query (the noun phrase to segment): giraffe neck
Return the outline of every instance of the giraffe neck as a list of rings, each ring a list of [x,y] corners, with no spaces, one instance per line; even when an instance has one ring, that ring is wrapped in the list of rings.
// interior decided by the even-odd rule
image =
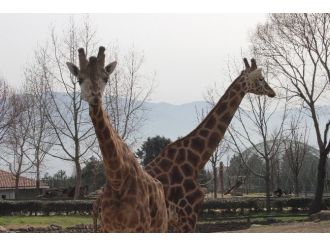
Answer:
[[[130,166],[136,166],[138,165],[133,153],[129,149],[119,136],[112,126],[109,118],[107,112],[103,108],[101,104],[100,106],[94,107],[90,106],[90,110],[89,113],[92,120],[101,151],[103,159],[104,166],[107,184],[113,189],[117,191],[121,189],[123,183],[130,174]]]
[[[183,146],[188,146],[188,148],[198,153],[200,158],[198,162],[194,162],[195,169],[199,170],[203,169],[205,165],[223,138],[226,131],[230,123],[242,100],[245,95],[245,90],[246,84],[244,81],[244,74],[241,74],[230,86],[214,107],[200,124],[189,134],[185,137],[179,140],[183,142]]]

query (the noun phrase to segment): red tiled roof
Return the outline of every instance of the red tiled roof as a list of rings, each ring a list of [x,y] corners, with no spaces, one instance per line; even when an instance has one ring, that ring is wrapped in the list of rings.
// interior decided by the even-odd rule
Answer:
[[[5,189],[11,188],[15,188],[15,179],[14,175],[8,172],[1,170],[0,171],[0,189],[2,189],[7,188]],[[25,188],[36,188],[36,181],[32,179],[21,176],[20,176],[19,180],[19,184],[18,187],[22,189]],[[39,187],[48,188],[48,186],[41,182]]]

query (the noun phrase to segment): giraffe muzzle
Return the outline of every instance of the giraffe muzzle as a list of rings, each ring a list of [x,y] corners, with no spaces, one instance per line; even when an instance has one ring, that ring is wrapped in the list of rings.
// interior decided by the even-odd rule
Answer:
[[[274,91],[268,94],[268,96],[272,98],[273,98],[277,95],[276,94]]]
[[[93,97],[89,102],[89,105],[94,106],[98,106],[101,102],[97,97]]]

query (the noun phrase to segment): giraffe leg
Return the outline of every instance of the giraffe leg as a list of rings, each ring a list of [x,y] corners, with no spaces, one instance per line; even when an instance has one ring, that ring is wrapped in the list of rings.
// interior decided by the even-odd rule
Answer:
[[[95,233],[98,232],[98,228],[97,221],[100,215],[100,211],[102,199],[103,194],[102,196],[102,194],[94,201],[93,205],[93,209],[92,213],[93,217],[93,228]],[[100,224],[102,223],[100,219]]]
[[[202,192],[201,188],[198,187],[195,192],[191,195],[195,195],[194,200],[193,199],[194,204],[192,206],[191,204],[187,205],[179,210],[178,219],[178,223],[175,230],[178,232],[187,233],[192,233],[196,231],[196,227],[198,216],[201,212],[202,208],[202,204],[204,199],[204,195]]]

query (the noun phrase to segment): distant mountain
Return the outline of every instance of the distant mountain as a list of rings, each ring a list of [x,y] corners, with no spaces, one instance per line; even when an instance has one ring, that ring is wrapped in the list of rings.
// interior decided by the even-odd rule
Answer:
[[[185,136],[190,132],[198,125],[198,121],[196,111],[200,112],[203,109],[209,109],[207,102],[201,101],[194,102],[178,105],[167,103],[160,103],[146,102],[144,107],[148,109],[147,116],[147,120],[142,127],[139,134],[142,136],[141,143],[138,143],[135,148],[139,148],[143,141],[150,137],[157,135],[163,136],[169,138],[174,141],[179,137]],[[73,164],[66,164],[65,161],[48,158],[47,168],[43,171],[52,174],[61,169],[66,170],[69,175],[73,172]],[[269,127],[270,130],[279,128],[281,121],[282,112],[280,111],[275,113]],[[321,126],[325,126],[325,124],[330,115],[329,112],[330,107],[326,106],[320,107],[322,114],[320,114],[320,120]],[[309,144],[316,147],[316,139],[312,128],[310,132]],[[307,125],[312,127],[312,122],[310,118],[305,115],[303,120],[306,121]],[[65,101],[69,100],[63,93],[56,96]],[[236,119],[233,119],[233,124],[235,124]],[[85,114],[89,114],[87,110]],[[253,136],[257,139],[257,135]],[[86,115],[84,117],[90,118]]]
[[[158,135],[164,136],[173,140],[186,135],[191,131],[198,125],[198,121],[196,111],[200,111],[207,108],[208,106],[207,102],[199,101],[189,103],[180,105],[175,105],[167,103],[152,103],[150,102],[146,103],[146,107],[150,110],[147,115],[148,119],[145,125],[142,127],[141,132],[145,139],[148,137]]]
[[[135,149],[139,148],[143,141],[145,141],[148,137],[152,137],[158,135],[169,138],[174,141],[179,137],[184,136],[194,129],[198,124],[196,110],[201,112],[201,109],[206,109],[208,105],[207,102],[199,101],[187,103],[188,104],[177,105],[166,103],[160,103],[146,102],[144,107],[148,109],[147,114],[147,119],[142,127],[139,131],[139,135],[141,136],[141,141],[135,147]],[[73,173],[74,166],[68,162],[53,158],[48,157],[46,167],[42,173],[48,172],[50,174],[55,174],[59,169],[65,170],[68,175]],[[63,102],[68,102],[68,97],[63,94],[57,94],[56,97]],[[84,119],[89,118],[89,116],[84,116]],[[88,114],[87,110],[84,114]],[[84,102],[84,107],[87,106]]]

